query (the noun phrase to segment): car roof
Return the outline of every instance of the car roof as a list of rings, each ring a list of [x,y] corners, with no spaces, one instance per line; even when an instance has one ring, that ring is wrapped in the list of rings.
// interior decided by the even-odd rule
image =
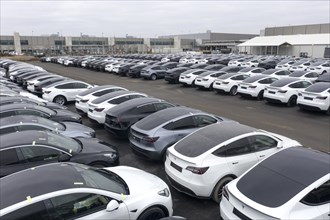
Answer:
[[[165,101],[157,98],[145,97],[141,97],[143,98],[133,99],[129,100],[118,105],[108,110],[107,114],[113,115],[117,115],[132,109],[133,108],[143,104],[159,102],[163,102]]]
[[[257,129],[249,126],[236,123],[220,123],[218,124],[213,124],[200,129],[197,131],[178,142],[174,147],[177,152],[187,157],[196,157],[202,154],[216,146],[232,138],[239,136],[243,134],[250,133],[256,131]]]
[[[67,163],[55,163],[29,169],[10,175],[1,179],[0,184],[1,194],[2,198],[7,198],[1,201],[0,205],[0,209],[2,209],[15,204],[22,201],[27,200],[28,197],[32,198],[48,193],[66,189],[79,188],[86,188],[86,184],[81,185],[75,183],[85,183],[84,179],[81,176],[75,167],[79,167],[83,169],[90,168],[81,164]]]
[[[186,115],[197,113],[203,112],[197,109],[196,109],[185,107],[175,107],[171,108],[168,108],[154,113],[139,121],[135,124],[136,127],[145,130],[149,130],[154,128],[164,123]]]
[[[268,75],[258,74],[259,75],[252,76],[242,81],[243,83],[248,82],[246,83],[254,82],[261,79],[268,78],[275,78],[273,77]]]
[[[114,87],[118,87],[119,86],[111,85],[101,85],[103,86],[99,86],[93,87],[82,92],[77,95],[82,96],[84,96],[95,92],[100,90]]]
[[[0,111],[12,110],[17,109],[37,109],[44,112],[45,111],[49,112],[53,112],[55,110],[52,110],[46,107],[38,105],[31,103],[11,103],[13,104],[4,105],[0,105]]]
[[[291,77],[285,77],[287,78],[283,78],[276,81],[271,84],[270,86],[278,87],[282,87],[294,82],[303,81],[304,81],[303,79]]]
[[[283,150],[275,154],[264,160],[244,175],[237,183],[237,187],[242,194],[255,202],[268,207],[278,207],[284,204],[304,189],[325,175],[330,173],[330,154],[302,147],[291,147]]]
[[[16,115],[14,116],[7,117],[3,118],[0,118],[0,128],[3,127],[10,125],[15,126],[18,124],[27,123],[31,124],[31,123],[35,124],[39,124],[43,122],[45,120],[47,120],[54,123],[55,124],[59,124],[58,122],[52,121],[48,119],[44,118],[34,115]]]
[[[105,101],[122,95],[126,95],[134,93],[138,93],[139,92],[131,91],[115,91],[117,92],[112,92],[101,96],[98,98],[95,99],[90,103],[95,104],[99,104]]]

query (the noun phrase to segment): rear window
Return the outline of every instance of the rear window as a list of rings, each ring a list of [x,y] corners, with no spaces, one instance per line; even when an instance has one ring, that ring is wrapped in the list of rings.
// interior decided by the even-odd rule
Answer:
[[[304,91],[310,92],[319,93],[324,91],[330,88],[330,83],[317,83],[313,85],[312,85],[305,89],[307,90]]]
[[[273,69],[269,69],[261,73],[267,75],[268,75],[272,74],[277,71],[279,70]]]
[[[163,119],[163,117],[159,117],[158,115],[153,114],[145,118],[136,124],[137,127],[144,130],[150,130],[161,125],[162,124],[172,119],[169,119],[171,118],[165,116]]]
[[[296,80],[288,79],[284,79],[276,81],[269,86],[276,87],[282,87],[290,83],[295,81]]]
[[[226,75],[219,76],[218,79],[227,79],[235,75],[231,74],[224,74]]]
[[[268,76],[259,75],[257,76],[253,76],[248,78],[243,81],[245,83],[252,83],[258,81],[260,79],[265,78]]]
[[[304,71],[297,71],[292,73],[288,76],[293,77],[299,77],[303,76],[306,72]]]
[[[94,87],[90,89],[88,89],[85,91],[77,95],[81,96],[84,96],[92,93],[101,89],[103,88],[98,87]]]

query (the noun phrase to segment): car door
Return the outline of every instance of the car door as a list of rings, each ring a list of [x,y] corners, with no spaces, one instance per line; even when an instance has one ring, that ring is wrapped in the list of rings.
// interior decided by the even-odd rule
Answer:
[[[225,146],[226,150],[226,159],[227,163],[231,170],[234,175],[239,176],[248,169],[258,162],[258,158],[254,152],[253,153],[250,146],[249,137],[245,137],[240,139],[239,139],[230,143]]]
[[[273,138],[265,135],[254,135],[252,136],[249,137],[250,146],[253,153],[254,151],[259,161],[265,158],[279,150],[280,149],[276,147],[282,143]]]
[[[34,167],[40,165],[51,163],[58,162],[58,157],[64,153],[60,151],[46,146],[33,145],[33,142],[32,145],[24,146],[18,148],[19,151],[18,154],[21,154],[24,159],[26,168]]]
[[[2,177],[19,171],[25,169],[24,162],[18,156],[16,148],[12,148],[8,149],[4,149],[0,151],[0,177]]]
[[[119,207],[115,210],[111,211],[106,211],[106,208],[109,202],[114,199],[107,196],[91,193],[73,193],[54,197],[49,199],[50,203],[53,207],[48,210],[49,211],[50,219],[71,219],[69,220],[78,219],[84,219],[88,220],[93,219],[107,219],[111,220],[122,219],[129,219],[129,215],[128,210],[124,202],[116,201],[119,203]]]
[[[68,101],[71,100],[72,94],[74,92],[75,88],[75,83],[73,82],[69,82],[62,84],[55,87],[57,89],[58,89],[59,94],[57,95],[61,95],[65,96]]]
[[[90,87],[89,85],[81,82],[78,82],[74,83],[74,90],[73,88],[71,92],[70,90],[70,95],[69,99],[71,100],[75,100],[75,96],[80,93],[84,91]]]

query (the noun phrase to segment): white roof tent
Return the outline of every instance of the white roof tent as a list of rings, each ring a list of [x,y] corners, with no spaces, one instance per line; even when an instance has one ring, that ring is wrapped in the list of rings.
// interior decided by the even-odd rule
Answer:
[[[329,45],[330,43],[330,33],[325,33],[327,34],[317,34],[295,35],[288,35],[270,36],[266,36],[256,37],[243,43],[238,45],[239,47],[262,46],[271,46],[292,45]]]

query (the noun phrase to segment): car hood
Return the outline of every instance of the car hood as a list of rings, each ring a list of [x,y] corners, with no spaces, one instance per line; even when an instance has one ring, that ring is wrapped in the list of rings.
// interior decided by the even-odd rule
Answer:
[[[138,169],[132,167],[122,166],[116,166],[118,167],[105,168],[107,169],[114,172],[120,176],[126,183],[128,186],[130,191],[130,195],[144,194],[153,190],[162,190],[168,187],[165,182],[158,177],[154,175]]]
[[[87,153],[91,153],[110,152],[118,152],[116,148],[116,147],[113,146],[96,138],[75,138],[82,143],[83,147],[82,151],[81,152],[82,154]]]
[[[63,122],[66,128],[66,130],[61,133],[64,135],[70,137],[90,137],[95,135],[95,130],[91,128],[81,124],[72,122]]]

